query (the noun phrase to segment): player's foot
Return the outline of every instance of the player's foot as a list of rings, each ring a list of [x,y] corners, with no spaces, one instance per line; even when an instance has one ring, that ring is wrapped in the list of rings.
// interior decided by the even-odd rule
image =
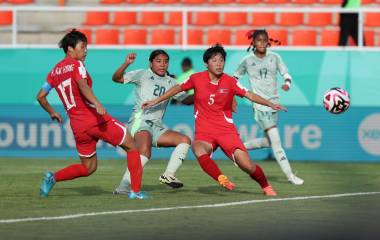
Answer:
[[[143,191],[137,192],[130,191],[129,193],[128,191],[128,198],[131,199],[148,199],[149,197],[147,193]]]
[[[129,193],[129,189],[117,187],[113,192],[114,195],[127,195]]]
[[[174,188],[179,188],[183,187],[183,184],[179,179],[172,175],[167,174],[163,173],[159,178],[160,183],[162,184],[166,184],[171,187]]]
[[[288,177],[288,181],[292,184],[297,185],[302,185],[304,182],[304,180],[298,177],[294,174],[292,174]]]
[[[54,174],[51,172],[46,172],[42,181],[40,188],[40,196],[43,197],[47,197],[55,184]]]
[[[263,191],[264,195],[269,196],[277,196],[277,194],[274,190],[271,185],[266,186],[268,187],[263,188]]]
[[[229,181],[229,180],[226,175],[221,175],[218,177],[218,181],[220,185],[230,191],[234,189],[235,188],[235,184]]]

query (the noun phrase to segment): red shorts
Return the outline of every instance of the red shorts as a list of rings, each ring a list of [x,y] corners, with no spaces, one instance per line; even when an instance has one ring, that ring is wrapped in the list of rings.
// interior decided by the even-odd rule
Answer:
[[[218,145],[226,155],[227,156],[232,160],[234,160],[233,158],[233,154],[237,148],[238,149],[247,152],[247,150],[244,145],[242,141],[237,133],[232,133],[224,134],[212,135],[204,133],[200,133],[202,134],[196,134],[194,140],[199,140],[207,142],[211,144],[212,144],[213,150],[213,151],[217,150]]]
[[[74,133],[75,143],[76,141],[76,146],[79,156],[85,157],[89,157],[93,156],[96,152],[96,145],[99,139],[100,139],[115,146],[122,144],[127,132],[125,125],[115,119],[111,118],[112,119],[108,121],[90,128],[85,131],[77,133]]]

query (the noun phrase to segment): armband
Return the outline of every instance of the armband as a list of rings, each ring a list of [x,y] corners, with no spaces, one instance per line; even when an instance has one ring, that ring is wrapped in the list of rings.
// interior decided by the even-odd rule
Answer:
[[[47,82],[45,82],[42,87],[43,90],[47,93],[51,92],[50,91],[53,87]]]

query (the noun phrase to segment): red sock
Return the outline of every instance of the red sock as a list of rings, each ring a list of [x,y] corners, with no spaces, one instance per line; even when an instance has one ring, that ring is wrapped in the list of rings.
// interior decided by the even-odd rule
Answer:
[[[222,174],[216,163],[212,160],[208,154],[204,154],[198,158],[198,161],[202,169],[210,176],[217,181],[218,181],[218,177]]]
[[[140,154],[138,150],[132,150],[127,152],[127,161],[128,169],[130,173],[131,181],[131,190],[134,192],[139,192],[141,189],[142,174],[143,172],[141,163]]]
[[[268,186],[269,186],[269,184],[265,175],[262,169],[259,165],[256,164],[256,168],[255,172],[251,173],[250,176],[253,179],[257,182],[258,182],[261,187],[264,188]]]
[[[84,165],[80,164],[74,164],[58,171],[54,174],[54,177],[56,182],[74,179],[80,177],[86,177],[90,175],[87,168]]]

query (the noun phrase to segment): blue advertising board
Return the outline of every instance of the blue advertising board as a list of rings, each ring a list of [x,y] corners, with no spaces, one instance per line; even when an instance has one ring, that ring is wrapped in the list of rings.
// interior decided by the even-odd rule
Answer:
[[[309,107],[289,107],[289,111],[280,113],[279,124],[279,129],[282,140],[283,146],[290,160],[313,161],[351,161],[380,162],[380,107],[353,107],[343,114],[339,115],[330,114],[321,107],[311,106]],[[0,105],[0,157],[71,158],[77,156],[74,140],[67,117],[63,125],[51,121],[48,115],[37,105],[12,105]],[[194,125],[193,110],[191,106],[173,106],[168,107],[164,121],[167,127],[193,137]],[[239,106],[238,111],[234,116],[234,121],[238,128],[242,140],[246,141],[253,138],[264,136],[254,120],[252,109],[248,106]],[[115,148],[103,142],[98,143],[98,159],[123,158],[126,154],[119,148]],[[132,106],[119,105],[105,106],[110,114],[121,121],[127,123]],[[153,149],[152,159],[168,159],[173,148],[165,149]],[[270,153],[270,149],[249,151],[253,160],[265,159]],[[213,156],[217,159],[228,159],[219,149]],[[188,159],[194,159],[193,153],[189,153]],[[58,108],[60,112],[64,114],[63,108]]]

